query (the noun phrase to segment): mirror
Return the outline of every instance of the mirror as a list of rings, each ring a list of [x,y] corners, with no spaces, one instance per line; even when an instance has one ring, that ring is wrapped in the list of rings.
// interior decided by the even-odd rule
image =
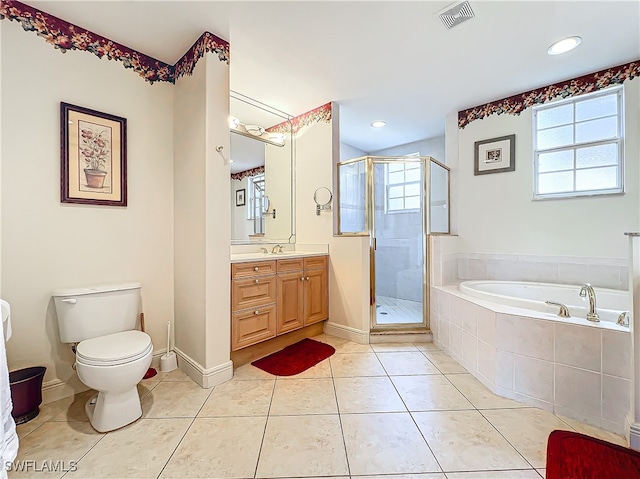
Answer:
[[[295,158],[290,115],[237,92],[230,93],[230,113],[231,225],[231,244],[247,244],[263,242],[276,243],[295,243],[295,220],[293,199],[294,195],[293,177]]]

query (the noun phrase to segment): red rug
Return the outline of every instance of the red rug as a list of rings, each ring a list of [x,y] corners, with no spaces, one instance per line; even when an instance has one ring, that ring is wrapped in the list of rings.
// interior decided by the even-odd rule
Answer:
[[[323,343],[307,338],[304,339],[277,352],[250,363],[254,366],[274,375],[281,376],[290,376],[298,374],[310,368],[335,353],[335,348],[327,344]]]
[[[555,430],[549,436],[547,444],[546,479],[631,479],[640,477],[640,452],[572,431]]]

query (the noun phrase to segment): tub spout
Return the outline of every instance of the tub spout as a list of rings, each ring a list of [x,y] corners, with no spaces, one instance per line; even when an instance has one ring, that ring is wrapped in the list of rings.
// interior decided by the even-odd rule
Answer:
[[[596,298],[595,291],[589,283],[585,283],[582,287],[579,293],[580,297],[584,297],[588,296],[589,300],[589,311],[586,319],[590,321],[599,322],[599,316],[596,311]]]

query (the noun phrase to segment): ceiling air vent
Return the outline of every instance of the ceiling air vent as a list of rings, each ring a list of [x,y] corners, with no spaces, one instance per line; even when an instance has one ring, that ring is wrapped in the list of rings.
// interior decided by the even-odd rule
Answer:
[[[449,8],[440,14],[441,19],[447,29],[450,29],[464,22],[465,21],[474,17],[474,13],[468,1],[464,1]]]

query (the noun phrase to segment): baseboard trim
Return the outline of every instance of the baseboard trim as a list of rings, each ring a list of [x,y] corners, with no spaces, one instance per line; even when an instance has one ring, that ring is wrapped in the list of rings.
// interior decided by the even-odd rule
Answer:
[[[42,403],[45,404],[50,403],[86,391],[90,388],[83,384],[75,374],[73,377],[66,381],[63,381],[59,379],[54,379],[43,384],[42,391]]]
[[[629,429],[629,447],[636,450],[640,450],[640,424],[636,423],[631,423]]]
[[[197,383],[201,387],[207,389],[215,386],[231,379],[233,375],[233,364],[230,360],[212,368],[204,369],[200,364],[178,348],[173,348],[178,358],[178,367]]]
[[[324,327],[324,332],[331,335],[358,343],[363,344],[369,344],[370,340],[370,336],[369,331],[363,331],[348,326],[342,325],[327,321]]]
[[[89,390],[87,386],[81,382],[74,370],[74,375],[66,381],[59,379],[54,379],[44,383],[42,389],[42,403],[45,404],[59,400]],[[164,349],[154,351],[152,358],[151,367],[159,371],[160,357],[164,354],[166,349]]]

